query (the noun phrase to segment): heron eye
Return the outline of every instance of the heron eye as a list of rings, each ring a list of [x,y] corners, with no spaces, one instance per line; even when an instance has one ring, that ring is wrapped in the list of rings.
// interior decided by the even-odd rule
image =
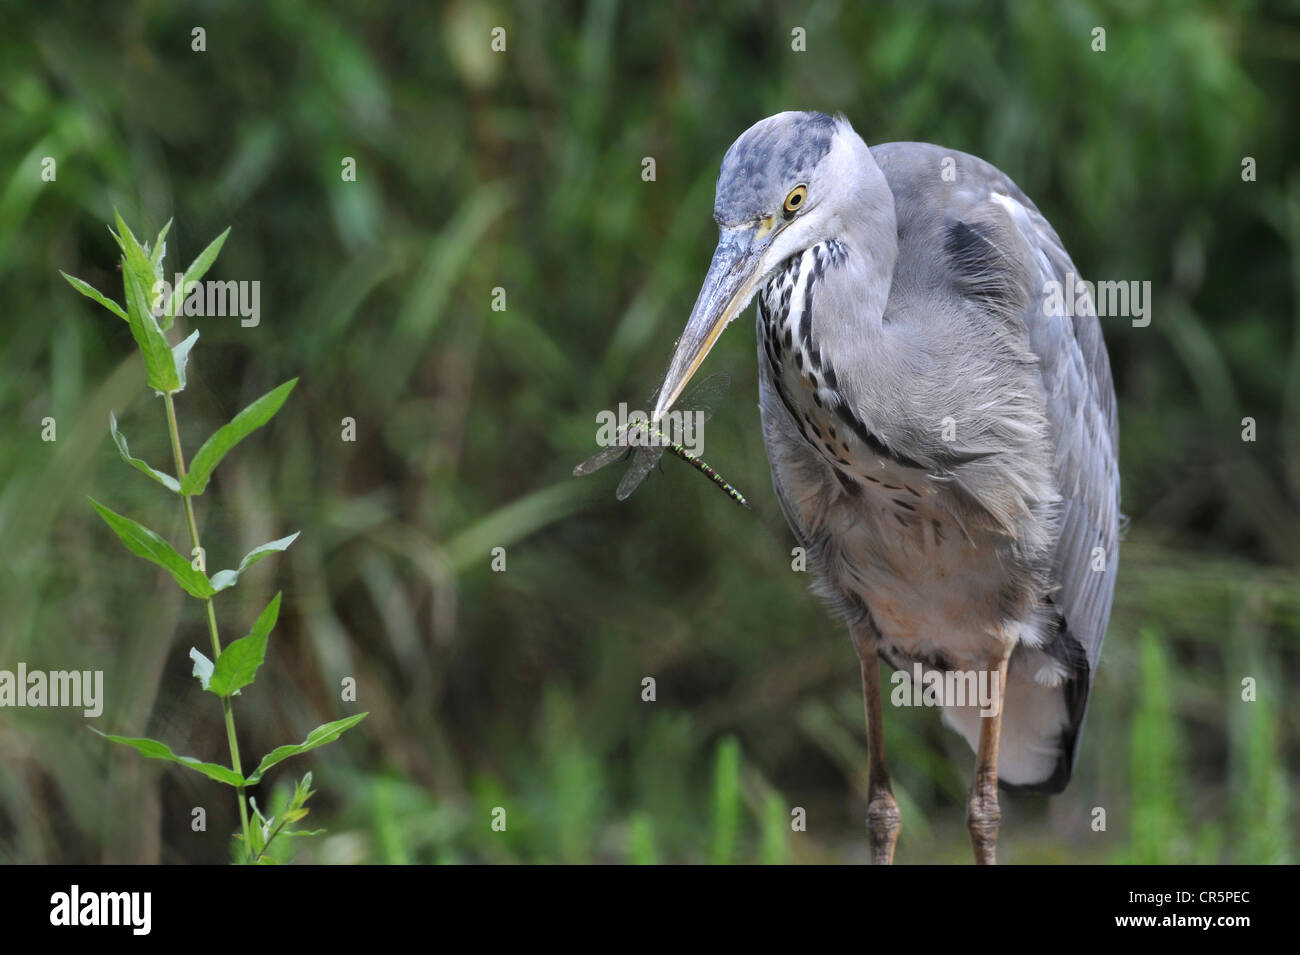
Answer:
[[[790,193],[787,197],[784,204],[784,210],[786,218],[793,216],[803,204],[807,194],[807,187],[804,185],[798,185]]]

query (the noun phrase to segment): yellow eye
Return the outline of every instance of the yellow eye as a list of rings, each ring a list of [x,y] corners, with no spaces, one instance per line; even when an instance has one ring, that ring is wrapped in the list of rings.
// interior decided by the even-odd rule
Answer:
[[[805,201],[807,193],[807,187],[801,184],[795,187],[786,198],[784,205],[784,211],[787,218],[795,214]]]

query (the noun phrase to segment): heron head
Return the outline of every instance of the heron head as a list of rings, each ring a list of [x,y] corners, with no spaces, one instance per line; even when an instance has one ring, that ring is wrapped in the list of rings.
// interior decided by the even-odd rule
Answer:
[[[782,112],[758,122],[735,140],[722,161],[715,192],[714,215],[721,233],[708,273],[683,333],[678,342],[656,404],[655,421],[670,408],[727,325],[742,312],[765,281],[787,258],[835,234],[837,218],[851,203],[856,169],[864,162],[875,168],[866,146],[846,120],[815,112]]]

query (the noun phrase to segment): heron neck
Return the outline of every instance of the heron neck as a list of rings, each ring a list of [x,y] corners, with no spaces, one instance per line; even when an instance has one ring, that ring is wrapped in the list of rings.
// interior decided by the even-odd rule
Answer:
[[[851,199],[843,204],[836,218],[834,236],[848,248],[850,262],[860,271],[858,288],[860,293],[856,311],[869,325],[879,327],[886,307],[898,254],[897,222],[893,194],[884,176],[863,144],[860,157],[859,172]]]

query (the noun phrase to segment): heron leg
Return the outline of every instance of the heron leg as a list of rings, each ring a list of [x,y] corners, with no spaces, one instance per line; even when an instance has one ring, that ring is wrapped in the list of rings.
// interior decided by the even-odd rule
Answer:
[[[1005,694],[1008,658],[1004,656],[997,665],[995,677],[998,681],[997,712],[982,718],[980,737],[974,779],[970,795],[968,814],[968,824],[976,865],[996,865],[997,839],[1001,817],[998,799],[998,757],[1001,721]]]
[[[877,636],[854,629],[852,636],[859,657],[867,728],[869,769],[867,818],[870,831],[872,864],[881,865],[892,864],[897,837],[901,824],[901,817],[892,791],[886,759],[884,744],[882,696],[880,692]]]

